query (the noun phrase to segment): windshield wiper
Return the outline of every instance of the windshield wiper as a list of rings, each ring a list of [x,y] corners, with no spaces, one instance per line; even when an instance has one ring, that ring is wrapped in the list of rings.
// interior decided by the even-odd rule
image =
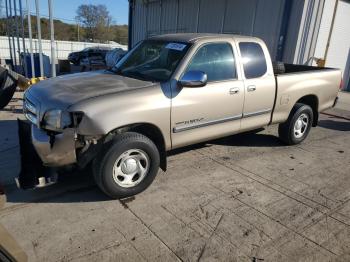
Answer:
[[[138,71],[131,71],[125,72],[119,71],[121,72],[117,72],[120,74],[127,77],[135,78],[140,80],[149,81],[154,81],[148,77],[144,74]]]

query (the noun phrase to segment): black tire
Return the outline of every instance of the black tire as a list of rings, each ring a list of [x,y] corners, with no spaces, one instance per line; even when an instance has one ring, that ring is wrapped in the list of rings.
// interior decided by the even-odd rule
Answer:
[[[117,199],[133,196],[143,191],[150,186],[158,172],[160,163],[160,157],[159,152],[155,144],[148,138],[142,134],[131,132],[127,132],[117,136],[116,138],[106,144],[100,155],[93,161],[93,172],[96,183],[103,192],[112,198]],[[114,165],[120,156],[129,150],[133,150],[134,149],[139,150],[146,154],[148,158],[148,168],[143,179],[137,184],[131,187],[124,187],[118,184],[113,176]]]
[[[312,126],[313,121],[314,117],[313,115],[313,111],[311,107],[307,105],[299,103],[297,103],[293,108],[289,116],[288,120],[284,123],[279,125],[279,129],[278,130],[280,139],[284,142],[289,145],[295,145],[300,143],[305,140],[309,133]],[[301,116],[306,116],[308,119],[308,123],[306,127],[304,129],[302,133],[300,132],[295,132],[294,128],[296,125],[296,123]]]
[[[11,100],[16,90],[17,84],[8,72],[7,70],[3,71],[2,71],[0,75],[0,109],[2,109],[6,106],[8,105],[8,104]]]

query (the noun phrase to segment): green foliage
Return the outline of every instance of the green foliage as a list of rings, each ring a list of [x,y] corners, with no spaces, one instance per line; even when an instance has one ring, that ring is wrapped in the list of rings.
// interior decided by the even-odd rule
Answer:
[[[82,26],[75,24],[65,23],[60,20],[54,20],[55,40],[76,41],[81,41],[105,43],[109,41],[113,41],[122,44],[128,44],[128,25],[114,25],[107,9],[105,5],[82,5],[78,7],[76,21]],[[42,39],[50,39],[49,23],[49,19],[45,18],[41,18]],[[11,30],[16,34],[16,22],[19,26],[19,30],[21,30],[21,26],[20,17],[14,17],[8,20],[8,24]],[[0,35],[7,35],[7,27],[6,18],[0,18]],[[33,38],[37,38],[36,21],[36,17],[32,15],[31,20]],[[24,21],[25,33],[25,37],[28,37],[28,27],[27,18],[25,17]]]

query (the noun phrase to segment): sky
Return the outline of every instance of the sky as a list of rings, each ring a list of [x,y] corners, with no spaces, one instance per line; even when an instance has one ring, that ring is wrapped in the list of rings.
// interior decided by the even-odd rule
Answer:
[[[107,9],[109,10],[110,14],[113,18],[114,22],[118,24],[128,24],[128,0],[66,0],[53,0],[53,13],[55,18],[60,19],[66,22],[74,23],[74,20],[76,15],[76,11],[79,5],[84,4],[102,4],[106,5]],[[39,0],[40,6],[40,15],[48,15],[48,0]],[[35,0],[28,0],[30,4],[32,13],[35,12]],[[23,4],[23,8],[25,8],[26,0],[22,0]],[[5,0],[1,1],[4,2]]]

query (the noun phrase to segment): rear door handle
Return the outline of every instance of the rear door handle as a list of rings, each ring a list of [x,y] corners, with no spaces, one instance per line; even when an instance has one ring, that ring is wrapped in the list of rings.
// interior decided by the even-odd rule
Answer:
[[[240,93],[239,92],[239,88],[237,87],[233,88],[231,88],[229,92],[231,96],[232,95]]]
[[[256,90],[256,86],[252,85],[250,86],[248,86],[247,89],[248,92],[252,92]]]

